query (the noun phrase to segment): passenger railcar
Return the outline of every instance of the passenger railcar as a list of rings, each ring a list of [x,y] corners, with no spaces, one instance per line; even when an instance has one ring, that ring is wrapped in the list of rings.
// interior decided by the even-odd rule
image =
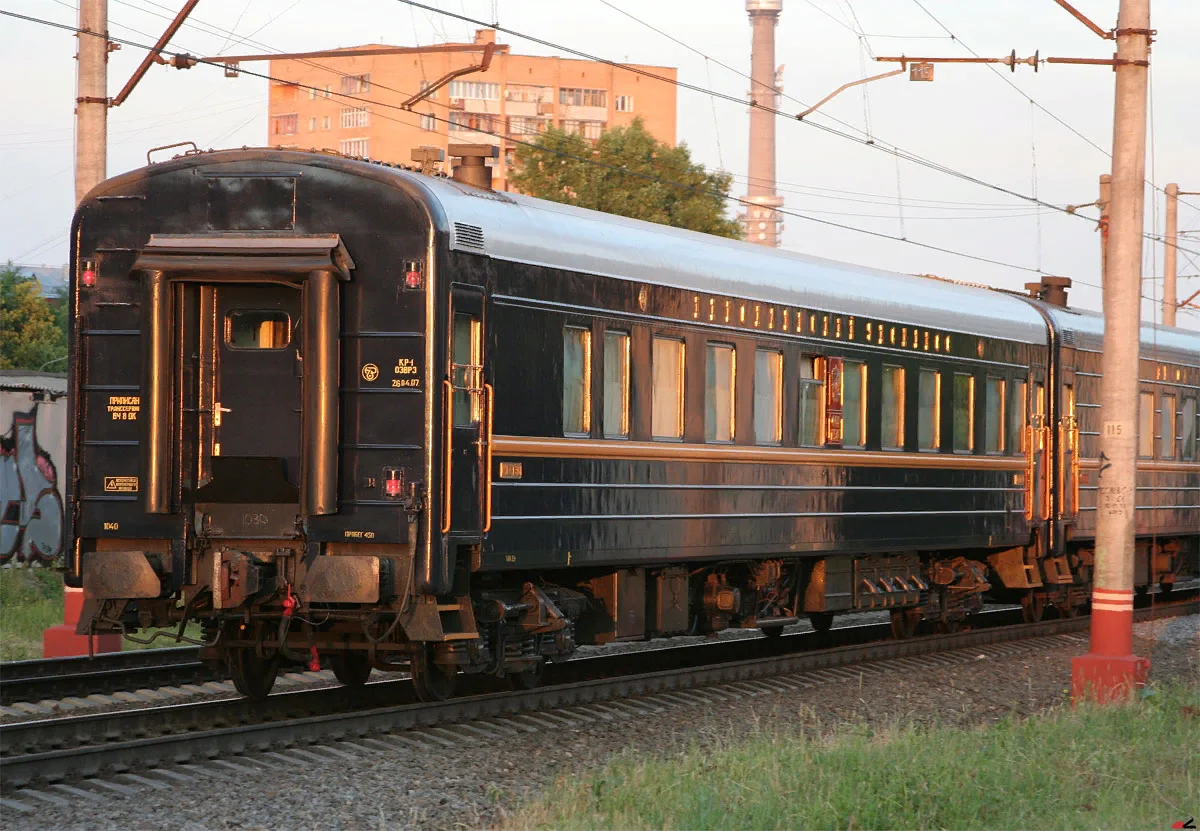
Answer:
[[[72,392],[69,580],[86,591],[81,631],[127,631],[201,621],[207,657],[226,660],[242,693],[266,696],[281,662],[327,655],[343,683],[363,683],[373,667],[408,664],[422,698],[449,696],[458,670],[535,682],[543,661],[569,655],[578,644],[753,626],[773,635],[806,614],[821,629],[839,612],[888,609],[898,636],[926,621],[953,629],[991,593],[1019,600],[1033,619],[1049,604],[1072,614],[1088,602],[1097,428],[1099,318],[1032,298],[795,255],[331,155],[249,150],[189,155],[106,181],[81,203],[73,228]],[[1196,401],[1200,385],[1200,337],[1180,330],[1149,330],[1142,363],[1156,433],[1139,468],[1139,584],[1170,583],[1196,556],[1200,526]]]

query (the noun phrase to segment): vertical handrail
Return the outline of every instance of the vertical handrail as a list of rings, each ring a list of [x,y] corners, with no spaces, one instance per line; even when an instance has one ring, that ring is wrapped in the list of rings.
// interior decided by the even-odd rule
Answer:
[[[1026,475],[1026,496],[1025,515],[1027,521],[1032,521],[1034,517],[1034,504],[1036,497],[1035,440],[1035,428],[1032,422],[1025,427],[1026,433],[1027,466]]]
[[[486,432],[484,461],[485,469],[484,483],[485,493],[485,507],[482,533],[486,534],[490,530],[492,519],[492,446],[494,402],[494,388],[489,384],[484,384],[487,411],[486,418]]]
[[[451,523],[452,446],[453,428],[453,388],[450,379],[443,380],[445,429],[444,438],[444,467],[443,471],[444,489],[443,515],[441,533],[445,534],[449,532]]]
[[[143,472],[144,509],[148,514],[166,514],[170,512],[170,482],[172,457],[170,447],[170,394],[173,376],[171,343],[172,339],[172,315],[169,282],[165,273],[160,270],[146,271],[145,285],[146,331],[146,362],[142,382],[142,395],[146,412],[146,426],[144,435]]]

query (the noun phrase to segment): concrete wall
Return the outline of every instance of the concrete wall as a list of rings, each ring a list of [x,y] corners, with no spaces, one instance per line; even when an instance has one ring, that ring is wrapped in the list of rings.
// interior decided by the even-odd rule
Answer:
[[[66,547],[64,506],[65,502],[67,401],[65,376],[4,371],[0,373],[0,566],[62,566]]]

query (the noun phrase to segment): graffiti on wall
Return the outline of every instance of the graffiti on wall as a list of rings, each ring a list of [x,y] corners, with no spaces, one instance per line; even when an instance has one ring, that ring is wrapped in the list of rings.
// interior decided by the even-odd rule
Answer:
[[[29,413],[14,413],[8,434],[0,435],[0,565],[59,565],[63,553],[65,527],[63,503],[58,488],[58,474],[50,454],[37,441],[37,404]]]

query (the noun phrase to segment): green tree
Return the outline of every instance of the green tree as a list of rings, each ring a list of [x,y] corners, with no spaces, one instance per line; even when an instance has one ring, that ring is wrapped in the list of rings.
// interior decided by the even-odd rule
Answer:
[[[517,146],[515,170],[509,180],[518,190],[536,197],[615,214],[727,237],[741,239],[740,225],[726,216],[724,208],[733,178],[728,173],[707,171],[704,166],[691,160],[687,145],[672,146],[656,139],[637,118],[631,125],[604,131],[594,145],[582,137],[551,127],[534,143]]]
[[[0,369],[38,369],[66,355],[65,310],[62,314],[43,298],[39,281],[8,262],[0,268]],[[50,371],[65,371],[65,362],[60,360],[46,367]]]

